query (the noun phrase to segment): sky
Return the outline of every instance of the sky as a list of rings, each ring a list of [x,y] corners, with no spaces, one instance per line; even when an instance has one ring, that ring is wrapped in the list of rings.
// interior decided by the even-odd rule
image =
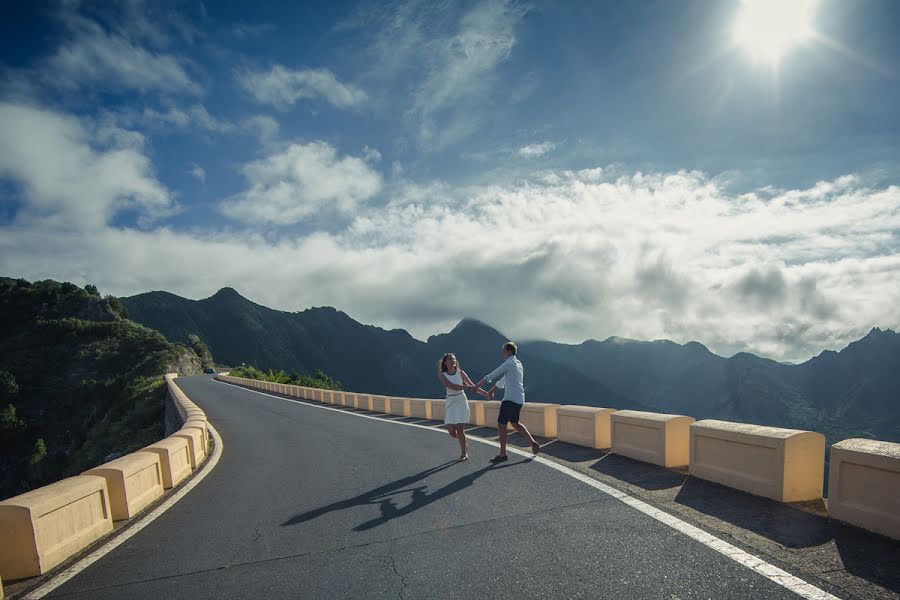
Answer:
[[[89,283],[120,297],[157,289],[200,300],[229,285],[253,301],[287,312],[332,305],[364,323],[407,330],[420,339],[448,330],[465,316],[483,320],[515,339],[548,339],[571,343],[614,336],[646,340],[699,341],[725,357],[744,350],[782,361],[803,361],[826,349],[839,350],[874,327],[900,329],[900,36],[900,4],[892,0],[620,1],[342,2],[7,2],[0,26],[0,275]]]

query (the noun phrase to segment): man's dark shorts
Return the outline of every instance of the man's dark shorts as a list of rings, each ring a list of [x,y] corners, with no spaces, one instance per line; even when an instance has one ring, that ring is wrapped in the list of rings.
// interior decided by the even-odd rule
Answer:
[[[523,405],[521,404],[510,401],[502,401],[499,412],[498,423],[503,424],[511,423],[516,424],[519,422],[519,417],[521,409]]]

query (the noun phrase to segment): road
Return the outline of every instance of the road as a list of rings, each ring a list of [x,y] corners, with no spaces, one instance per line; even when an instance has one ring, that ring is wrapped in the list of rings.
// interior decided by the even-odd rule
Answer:
[[[334,600],[340,598],[798,598],[792,592],[679,532],[573,478],[532,460],[512,454],[509,463],[489,465],[497,448],[470,442],[470,461],[457,463],[458,445],[443,431],[417,428],[263,395],[196,376],[177,380],[188,396],[204,409],[223,439],[223,454],[217,467],[190,493],[142,531],[53,592],[50,597],[85,598],[285,598]]]

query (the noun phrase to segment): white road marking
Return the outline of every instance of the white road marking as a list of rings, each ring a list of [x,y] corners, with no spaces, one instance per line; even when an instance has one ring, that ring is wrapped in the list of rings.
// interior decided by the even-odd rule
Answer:
[[[529,452],[508,445],[508,452],[532,458],[536,461],[571,477],[623,502],[629,506],[707,546],[775,583],[809,600],[840,600],[839,598],[721,539],[623,492],[565,466],[540,456],[534,456]],[[432,426],[389,420],[374,416],[343,410],[322,404],[310,404],[306,401],[288,398],[226,382],[214,380],[218,383],[273,398],[309,407],[351,415],[357,417],[444,433],[443,431]],[[469,439],[499,448],[499,442],[469,435]]]
[[[204,479],[214,468],[221,457],[223,449],[223,443],[217,431],[211,424],[207,423],[210,434],[215,441],[213,453],[203,467],[186,485],[149,513],[141,517],[139,521],[101,547],[57,575],[28,594],[24,599],[29,600],[42,598],[80,573],[138,533],[169,509]]]

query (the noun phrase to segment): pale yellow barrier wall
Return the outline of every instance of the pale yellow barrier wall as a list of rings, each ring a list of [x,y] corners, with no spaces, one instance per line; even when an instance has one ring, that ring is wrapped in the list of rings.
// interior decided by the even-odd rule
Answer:
[[[199,429],[203,436],[204,453],[209,444],[209,436],[206,419],[193,418],[186,421],[182,427],[182,429],[189,427],[193,427]]]
[[[470,417],[468,423],[474,425],[483,426],[485,423],[485,416],[484,401],[476,400],[468,400],[470,412]]]
[[[431,409],[431,413],[429,418],[433,420],[444,421],[445,417],[445,400],[432,399],[430,402]]]
[[[164,489],[170,489],[190,475],[192,468],[192,463],[187,439],[179,436],[171,436],[144,448],[143,451],[156,453],[159,457],[163,484]]]
[[[409,416],[414,418],[425,419],[431,419],[431,411],[430,400],[424,399],[409,398],[407,401],[409,405]]]
[[[197,468],[202,462],[206,455],[206,448],[203,444],[203,435],[200,429],[192,427],[183,428],[176,432],[170,437],[180,437],[186,440],[188,447],[188,452],[191,463],[192,470]]]
[[[10,580],[41,575],[113,530],[113,525],[106,480],[96,476],[75,476],[0,502],[0,531],[3,535],[0,545],[0,575]]]
[[[113,521],[131,518],[158,498],[163,495],[164,491],[159,457],[156,453],[144,452],[137,452],[114,460],[85,472],[84,475],[96,475],[106,479]]]
[[[830,456],[828,512],[831,517],[895,539],[900,540],[900,444],[866,439],[848,439],[833,445]]]
[[[557,411],[557,438],[561,441],[597,449],[607,449],[611,447],[611,415],[616,409],[581,406],[564,405],[559,407]]]
[[[621,455],[666,467],[683,467],[689,464],[690,455],[689,426],[696,420],[691,417],[638,411],[624,410],[611,414],[612,452]]]
[[[367,411],[372,411],[371,396],[366,394],[355,394],[355,409]]]
[[[344,407],[356,407],[356,394],[354,393],[344,392]]]
[[[819,433],[714,420],[701,420],[690,425],[690,471],[693,476],[782,502],[793,502],[813,500],[822,498],[825,449],[825,436]]]
[[[499,412],[501,401],[488,400],[490,401],[483,401],[484,415],[484,426],[489,427],[496,428],[498,427],[497,420],[499,416]]]
[[[410,409],[408,399],[400,397],[390,397],[390,414],[407,417],[410,416]]]
[[[372,396],[371,402],[373,411],[384,414],[389,414],[389,399],[384,396]]]
[[[531,434],[542,437],[555,438],[557,435],[557,414],[558,404],[526,402],[520,412],[519,422],[525,425]]]

